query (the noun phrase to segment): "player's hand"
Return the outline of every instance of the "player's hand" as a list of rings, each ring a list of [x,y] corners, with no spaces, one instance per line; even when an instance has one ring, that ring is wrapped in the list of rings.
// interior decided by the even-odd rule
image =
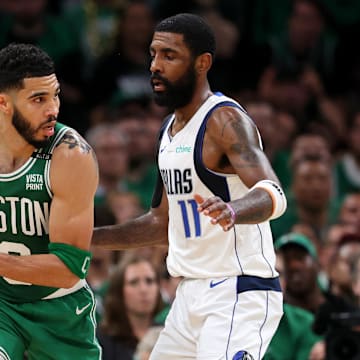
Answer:
[[[227,205],[228,204],[218,197],[213,197],[205,199],[199,194],[195,194],[194,198],[198,205],[198,211],[203,214],[207,216],[211,217],[211,223],[215,225],[218,224],[222,227],[224,231],[228,231],[235,225],[234,218],[230,209]]]

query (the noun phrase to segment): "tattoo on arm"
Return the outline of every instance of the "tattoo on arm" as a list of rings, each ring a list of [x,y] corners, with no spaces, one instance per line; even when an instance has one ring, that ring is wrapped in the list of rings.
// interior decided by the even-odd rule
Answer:
[[[247,164],[243,164],[242,167],[255,167],[259,166],[259,159],[251,144],[249,142],[249,134],[244,124],[243,124],[238,121],[231,121],[231,125],[237,138],[238,142],[231,144],[231,150],[239,154],[242,159]]]
[[[77,147],[79,147],[81,151],[85,153],[89,153],[91,151],[91,147],[90,146],[82,137],[78,136],[75,135],[70,132],[67,132],[62,138],[57,145],[58,146],[63,143],[67,144],[69,147],[69,149],[73,149]]]

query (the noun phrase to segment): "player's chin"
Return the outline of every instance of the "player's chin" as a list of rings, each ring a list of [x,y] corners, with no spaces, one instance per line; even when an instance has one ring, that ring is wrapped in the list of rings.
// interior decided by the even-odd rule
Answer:
[[[29,141],[34,147],[39,149],[40,148],[46,147],[50,142],[50,138],[52,137],[47,136],[43,136],[41,137],[36,139],[32,139],[32,141]]]
[[[163,92],[153,92],[153,98],[156,104],[160,106],[168,106],[168,100],[166,94]]]
[[[157,90],[153,89],[153,95],[158,98],[160,98],[164,97],[165,91],[166,90]]]
[[[35,140],[38,141],[40,143],[48,143],[50,141],[51,137],[52,136],[47,135],[43,135],[41,136],[37,139]]]

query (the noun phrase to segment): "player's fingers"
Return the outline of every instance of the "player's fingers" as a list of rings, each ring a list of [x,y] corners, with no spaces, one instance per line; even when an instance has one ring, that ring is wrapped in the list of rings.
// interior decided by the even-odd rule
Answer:
[[[228,231],[234,224],[234,222],[231,211],[229,210],[227,206],[225,206],[225,207],[222,211],[218,210],[219,211],[214,212],[214,215],[216,212],[216,216],[212,216],[213,218],[212,224],[213,223],[214,224],[218,223],[219,224],[223,227],[224,231]]]
[[[226,219],[226,217],[223,211],[221,210],[214,210],[209,213],[209,217],[210,216],[215,220],[218,222],[219,222]]]
[[[220,219],[224,218],[223,217],[224,207],[221,203],[213,203],[213,204],[206,206],[202,206],[204,214],[212,217],[215,218],[221,217]]]
[[[206,214],[208,215],[210,211],[211,212],[215,210],[215,209],[210,207],[219,200],[215,197],[208,198],[206,199],[201,196],[202,195],[196,194],[194,196],[195,201],[198,203],[198,210],[201,211],[206,210]]]
[[[199,205],[202,204],[204,202],[204,198],[200,195],[198,194],[194,194],[194,198],[198,205],[199,203]]]

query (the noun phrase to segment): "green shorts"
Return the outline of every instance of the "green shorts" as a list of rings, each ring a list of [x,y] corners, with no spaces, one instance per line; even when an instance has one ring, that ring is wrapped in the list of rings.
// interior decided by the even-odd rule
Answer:
[[[76,359],[87,360],[101,360],[101,349],[96,338],[95,303],[94,296],[87,286],[73,293],[62,297],[46,300],[41,300],[34,302],[16,304],[0,299],[0,360],[23,360],[26,352],[28,360],[72,360]]]

